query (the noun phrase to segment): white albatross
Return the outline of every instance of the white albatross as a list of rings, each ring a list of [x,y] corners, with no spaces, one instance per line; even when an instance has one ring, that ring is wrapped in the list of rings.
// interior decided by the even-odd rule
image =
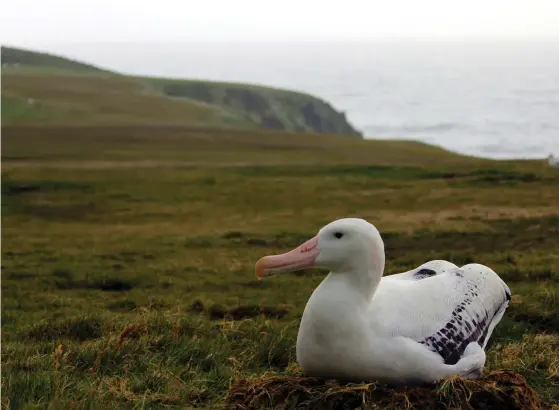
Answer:
[[[378,231],[373,225],[362,219],[348,218],[335,221],[323,227],[316,236],[288,253],[263,257],[255,264],[257,278],[318,266],[329,268],[331,272],[313,292],[305,308],[298,334],[296,348],[297,360],[307,376],[362,381],[378,381],[390,384],[412,384],[436,381],[454,375],[470,378],[479,377],[482,373],[486,358],[484,350],[494,328],[501,319],[508,305],[511,295],[509,288],[492,269],[480,264],[469,264],[459,268],[447,261],[431,261],[414,270],[382,278],[385,261],[384,243]]]

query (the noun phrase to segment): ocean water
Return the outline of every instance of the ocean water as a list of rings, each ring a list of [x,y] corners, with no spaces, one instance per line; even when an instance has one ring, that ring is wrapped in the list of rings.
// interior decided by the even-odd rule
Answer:
[[[368,138],[412,139],[438,145],[456,152],[491,158],[542,158],[552,153],[559,156],[559,43],[545,42],[482,42],[373,41],[369,42],[277,43],[202,43],[151,45],[129,44],[93,45],[76,47],[67,53],[126,73],[254,83],[308,92],[327,100],[337,109],[345,111],[350,122]]]

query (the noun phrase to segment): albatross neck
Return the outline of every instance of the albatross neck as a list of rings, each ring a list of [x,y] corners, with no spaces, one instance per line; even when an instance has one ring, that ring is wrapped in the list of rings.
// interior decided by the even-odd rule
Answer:
[[[330,275],[326,278],[325,282],[334,286],[342,286],[363,301],[367,302],[371,300],[383,275],[385,263],[384,249],[380,252],[376,252],[372,259],[369,255],[355,258],[336,271],[332,271]]]

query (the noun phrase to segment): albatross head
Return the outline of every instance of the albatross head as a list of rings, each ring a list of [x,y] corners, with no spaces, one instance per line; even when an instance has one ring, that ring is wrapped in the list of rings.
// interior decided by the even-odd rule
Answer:
[[[291,251],[280,255],[265,256],[258,261],[255,266],[256,276],[260,279],[265,276],[270,276],[281,273],[297,271],[315,266],[329,268],[333,273],[372,272],[382,274],[384,267],[384,244],[378,231],[373,225],[362,219],[354,218],[347,218],[334,221],[320,229],[317,235],[303,244]]]

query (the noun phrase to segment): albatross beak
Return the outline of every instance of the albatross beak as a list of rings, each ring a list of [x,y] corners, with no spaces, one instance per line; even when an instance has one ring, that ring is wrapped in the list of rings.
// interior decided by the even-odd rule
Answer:
[[[271,276],[280,273],[290,272],[305,269],[313,266],[320,252],[318,245],[318,236],[314,237],[292,251],[279,255],[265,256],[258,261],[255,266],[256,275],[260,280],[265,276]]]

